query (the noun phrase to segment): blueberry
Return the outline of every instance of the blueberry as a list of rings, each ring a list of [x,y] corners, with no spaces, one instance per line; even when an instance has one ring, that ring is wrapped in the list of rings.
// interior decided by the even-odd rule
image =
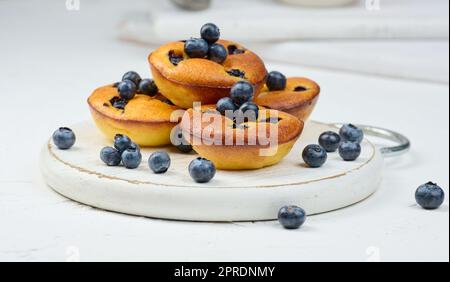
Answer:
[[[417,189],[415,197],[417,202],[422,208],[430,210],[437,209],[444,203],[445,197],[445,193],[443,189],[436,184],[432,182],[428,182]]]
[[[129,100],[133,99],[135,96],[137,91],[137,87],[135,83],[134,82],[129,80],[124,80],[126,81],[123,81],[119,84],[118,89],[120,96],[122,99]]]
[[[218,41],[220,37],[220,30],[216,25],[212,23],[207,23],[209,24],[205,24],[201,29],[201,36],[204,40],[210,44],[212,44]]]
[[[106,147],[102,149],[100,155],[101,160],[107,165],[110,166],[118,166],[121,162],[121,154],[117,149],[110,147]]]
[[[122,152],[131,147],[133,143],[131,139],[127,136],[121,134],[117,134],[114,138],[114,146],[118,151],[122,153]]]
[[[340,144],[339,149],[339,153],[342,158],[346,161],[354,161],[358,159],[361,154],[362,149],[360,144],[353,142],[347,141],[345,141]]]
[[[122,81],[126,81],[127,80],[132,81],[135,85],[139,85],[141,79],[140,75],[136,72],[132,71],[128,71],[122,78]]]
[[[189,168],[189,172],[191,176],[196,182],[201,183],[206,183],[212,180],[214,177],[216,173],[216,169],[214,164],[210,161],[206,159],[202,158],[197,158],[190,163]]]
[[[239,106],[243,105],[244,103],[252,101],[254,94],[254,90],[255,92],[253,85],[248,82],[244,81],[240,81],[233,86],[230,93],[232,99],[235,104]]]
[[[183,133],[181,129],[178,126],[172,131],[171,136],[171,141],[174,146],[181,152],[186,154],[191,152],[193,151],[193,147],[187,142],[183,135]]]
[[[63,150],[67,150],[71,148],[72,148],[75,143],[76,139],[76,137],[73,131],[69,128],[65,127],[62,127],[57,130],[54,133],[52,139],[53,137],[53,142],[57,147],[58,149]]]
[[[304,150],[302,156],[306,164],[312,168],[318,168],[323,166],[326,162],[328,157],[326,151],[322,146],[318,145],[308,145]]]
[[[123,165],[128,169],[134,169],[138,168],[142,160],[142,155],[139,149],[135,148],[128,148],[123,152],[121,157],[122,159]]]
[[[305,223],[306,219],[306,213],[303,209],[296,206],[286,206],[282,208],[281,208],[278,215],[278,219],[280,223],[284,228],[289,229],[297,229],[299,228]]]
[[[341,139],[340,135],[334,132],[330,131],[321,134],[319,138],[319,144],[328,152],[335,152],[338,150],[341,140]]]
[[[362,129],[359,128],[352,124],[346,124],[341,128],[340,133],[340,135],[343,141],[347,141],[354,142],[359,144],[363,141],[364,137],[364,133]]]
[[[167,172],[170,166],[171,162],[170,156],[165,152],[154,152],[150,157],[148,161],[149,166],[152,171],[157,174],[161,174]]]
[[[221,99],[217,102],[216,109],[217,111],[221,113],[221,115],[226,115],[226,112],[231,110],[233,115],[234,113],[238,108],[230,97],[226,97]]]
[[[282,73],[276,71],[272,71],[274,72],[269,73],[266,84],[270,91],[280,91],[286,89],[287,79]]]
[[[138,88],[138,93],[150,96],[154,96],[159,93],[157,92],[159,91],[153,79],[144,79],[140,81]]]
[[[254,122],[258,119],[259,113],[259,106],[252,102],[246,102],[240,107],[239,111],[249,120]]]
[[[208,54],[209,50],[209,46],[207,42],[206,41],[202,39],[198,39],[194,38],[194,39],[187,40],[185,44],[185,51],[187,55],[191,58],[205,58]]]
[[[223,45],[219,44],[214,44],[210,46],[208,55],[208,59],[215,62],[219,64],[222,64],[227,58],[228,54],[226,49]]]

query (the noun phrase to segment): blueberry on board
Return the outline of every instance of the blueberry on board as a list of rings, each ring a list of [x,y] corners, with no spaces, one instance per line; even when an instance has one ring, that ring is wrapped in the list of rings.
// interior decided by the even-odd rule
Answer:
[[[240,107],[242,105],[247,102],[249,102],[253,100],[255,90],[253,85],[246,81],[239,81],[233,86],[231,90],[230,95],[234,103]]]
[[[259,114],[259,106],[252,102],[245,102],[239,109],[239,110],[243,115],[246,119],[248,121],[250,121],[254,122],[258,120]]]
[[[303,159],[306,164],[310,167],[313,168],[317,168],[321,167],[326,163],[328,156],[326,151],[322,146],[312,144],[314,145],[308,145],[304,150],[302,154]]]
[[[122,78],[122,81],[126,81],[127,80],[132,81],[135,85],[139,85],[140,81],[141,81],[141,77],[140,76],[137,72],[133,71],[128,71],[130,72],[125,73]]]
[[[216,110],[222,115],[226,115],[226,114],[228,110],[230,114],[234,114],[234,113],[238,108],[230,97],[224,97],[217,102],[216,106]]]
[[[306,219],[306,213],[302,208],[295,206],[286,206],[281,208],[278,214],[278,219],[280,223],[284,228],[289,229],[298,229],[305,223]]]
[[[202,39],[194,38],[186,41],[184,48],[186,54],[191,58],[205,58],[208,54],[209,50],[209,46],[207,42]]]
[[[327,131],[327,132],[322,133],[319,138],[319,144],[328,152],[336,152],[338,149],[341,142],[341,138],[339,134],[336,133],[331,131]]]
[[[148,163],[150,168],[154,173],[159,174],[166,173],[168,170],[171,164],[171,160],[169,155],[165,152],[154,152],[149,158]]]
[[[159,91],[153,79],[142,79],[139,84],[138,89],[138,93],[154,97],[158,92]]]
[[[363,130],[352,124],[344,124],[340,130],[340,135],[343,141],[347,141],[354,142],[359,144],[363,141],[364,137],[364,133]]]
[[[358,159],[361,154],[362,150],[361,145],[358,143],[347,141],[345,141],[340,144],[339,149],[339,153],[343,160],[346,161],[354,161]]]
[[[122,152],[131,147],[133,143],[131,139],[127,136],[120,134],[116,134],[114,138],[114,146],[118,151],[122,153]]]
[[[285,89],[286,88],[287,80],[286,76],[279,72],[275,71],[271,72],[270,72],[267,78],[266,84],[270,91],[280,91]]]
[[[106,147],[101,150],[100,155],[101,160],[107,165],[110,166],[118,166],[121,162],[121,154],[117,149],[110,147]]]
[[[444,203],[445,197],[445,193],[443,189],[433,182],[429,182],[420,186],[417,190],[415,196],[417,203],[423,208],[429,210],[437,209]]]
[[[202,158],[197,158],[190,163],[189,168],[189,172],[194,181],[198,183],[207,183],[211,181],[214,177],[216,173],[216,169],[214,164],[210,161],[206,159]]]
[[[130,100],[134,98],[137,92],[137,87],[135,83],[133,81],[129,80],[124,80],[126,81],[122,81],[118,86],[118,90],[121,98],[126,100]]]
[[[189,143],[184,137],[183,133],[180,127],[178,126],[176,127],[175,127],[171,133],[171,142],[181,153],[185,153],[185,154],[189,153],[193,151],[193,148]]]
[[[215,62],[219,64],[222,64],[227,59],[228,53],[226,49],[223,45],[219,44],[214,44],[210,46],[208,55],[208,59]]]
[[[128,169],[134,169],[138,168],[141,163],[142,159],[142,156],[141,151],[135,148],[128,148],[123,152],[121,157],[123,165]]]
[[[54,132],[53,137],[52,135],[53,142],[58,149],[63,150],[67,150],[71,148],[72,148],[76,141],[76,137],[73,131],[69,128],[65,127],[60,128]]]
[[[212,23],[208,23],[203,26],[200,31],[202,39],[204,39],[207,43],[212,44],[216,42],[220,39],[220,30],[216,25]]]

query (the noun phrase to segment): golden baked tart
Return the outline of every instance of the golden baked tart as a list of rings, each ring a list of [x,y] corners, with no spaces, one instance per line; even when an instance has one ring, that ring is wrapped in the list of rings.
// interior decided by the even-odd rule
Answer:
[[[106,136],[112,140],[116,134],[128,135],[134,142],[141,146],[159,146],[171,144],[170,137],[172,128],[176,126],[177,122],[171,122],[171,115],[175,111],[180,109],[169,102],[170,101],[160,95],[153,97],[146,95],[136,95],[132,100],[125,100],[120,97],[117,88],[113,85],[108,85],[95,90],[93,94],[89,97],[88,102],[92,116],[97,126]]]
[[[236,124],[234,120],[226,116],[222,115],[215,109],[215,105],[207,105],[200,108],[188,109],[184,115],[180,126],[185,137],[191,144],[196,152],[202,157],[212,161],[218,169],[227,170],[249,170],[258,169],[277,164],[289,153],[303,131],[304,123],[293,116],[289,114],[277,111],[260,108],[258,116],[256,120]]]
[[[297,117],[299,120],[306,121],[314,110],[320,95],[320,86],[315,82],[306,78],[293,77],[287,79],[286,87],[284,90],[276,91],[270,91],[266,85],[258,96],[254,100],[255,103],[264,107],[285,112]]]
[[[216,103],[219,99],[229,95],[231,87],[237,82],[241,80],[246,80],[255,86],[256,94],[260,91],[264,85],[267,74],[267,71],[263,62],[255,53],[234,42],[220,40],[216,43],[223,45],[227,51],[228,55],[222,64],[203,58],[190,58],[185,51],[185,42],[181,41],[168,44],[161,47],[149,55],[149,61],[155,82],[158,86],[160,92],[178,106],[185,109],[191,108],[194,102],[201,102],[203,105]]]

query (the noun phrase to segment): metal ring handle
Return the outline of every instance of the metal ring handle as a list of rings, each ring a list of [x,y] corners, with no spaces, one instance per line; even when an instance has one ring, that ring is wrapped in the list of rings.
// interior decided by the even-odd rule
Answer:
[[[376,137],[391,141],[397,143],[398,145],[390,147],[384,147],[380,148],[381,153],[386,157],[393,157],[401,155],[409,151],[411,147],[411,143],[409,139],[405,136],[397,132],[387,129],[373,126],[363,125],[355,125],[363,130],[365,134]],[[337,128],[341,128],[344,124],[338,123],[331,124]]]

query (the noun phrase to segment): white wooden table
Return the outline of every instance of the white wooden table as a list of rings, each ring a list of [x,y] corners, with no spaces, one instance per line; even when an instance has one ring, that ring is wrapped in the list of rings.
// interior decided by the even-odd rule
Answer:
[[[0,78],[0,91],[2,99],[0,141],[0,224],[0,261],[96,261],[100,260],[191,261],[203,260],[210,261],[266,261],[345,260],[368,261],[429,260],[449,261],[449,223],[448,202],[438,211],[423,211],[414,204],[414,192],[417,186],[431,179],[439,183],[449,192],[449,89],[447,85],[388,79],[268,63],[270,69],[278,69],[289,75],[303,75],[316,79],[323,86],[323,97],[313,119],[324,121],[346,121],[383,126],[398,130],[410,137],[413,143],[413,150],[402,158],[388,160],[384,181],[379,192],[365,202],[346,209],[309,218],[304,228],[298,231],[285,231],[275,222],[223,224],[192,223],[157,220],[127,216],[96,210],[70,201],[56,194],[42,183],[37,163],[40,148],[56,127],[88,119],[89,115],[85,99],[96,86],[119,79],[123,72],[133,68],[143,74],[148,71],[145,60],[149,47],[123,44],[115,40],[114,18],[144,4],[120,9],[109,1],[83,1],[80,12],[68,12],[62,1],[33,2],[1,1],[0,6]],[[105,21],[98,21],[98,11],[111,14]]]

